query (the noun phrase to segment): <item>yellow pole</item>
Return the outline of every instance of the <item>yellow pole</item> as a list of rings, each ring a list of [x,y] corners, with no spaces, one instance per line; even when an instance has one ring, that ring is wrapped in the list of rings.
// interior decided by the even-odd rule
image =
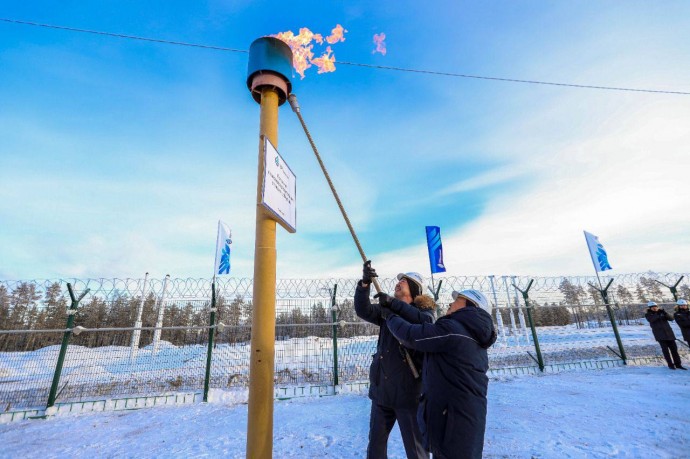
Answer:
[[[274,366],[275,354],[275,303],[276,281],[276,221],[269,217],[260,203],[264,163],[263,141],[260,141],[257,192],[255,254],[254,263],[253,306],[251,343],[249,399],[246,458],[268,459],[272,457],[273,433]],[[260,134],[267,137],[277,149],[278,143],[278,117],[279,95],[274,87],[264,86],[261,91]]]

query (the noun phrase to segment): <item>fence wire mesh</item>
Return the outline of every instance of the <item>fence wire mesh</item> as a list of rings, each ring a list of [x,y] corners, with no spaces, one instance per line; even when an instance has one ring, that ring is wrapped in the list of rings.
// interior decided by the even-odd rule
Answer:
[[[208,350],[210,307],[210,281],[202,279],[170,279],[163,295],[163,280],[96,280],[77,280],[75,291],[94,289],[77,308],[74,325],[87,330],[71,334],[57,391],[58,403],[129,397],[195,392],[203,390]],[[534,369],[537,364],[535,343],[529,320],[531,316],[545,365],[578,365],[619,360],[619,350],[607,310],[597,291],[588,291],[590,278],[536,278],[530,293],[529,312],[513,285],[524,288],[531,278],[514,276],[456,277],[445,277],[439,300],[439,315],[447,308],[452,290],[477,287],[487,293],[494,305],[494,317],[499,341],[489,350],[490,364],[493,370]],[[280,280],[276,302],[275,385],[326,385],[367,380],[371,359],[376,349],[378,327],[360,321],[355,314],[352,299],[356,280]],[[0,281],[0,412],[45,407],[56,367],[67,320],[69,303],[64,281]],[[224,324],[215,332],[209,387],[219,389],[248,386],[252,316],[251,281],[246,279],[226,279],[218,290],[216,322]],[[648,273],[641,275],[617,276],[612,291],[613,311],[628,359],[644,358],[659,362],[662,354],[644,317],[647,299],[654,299],[670,312],[674,306],[656,279],[672,286],[681,275]],[[392,290],[396,279],[381,279],[384,290]],[[678,287],[679,294],[688,298],[690,291],[686,282]],[[680,354],[688,358],[688,346],[679,342]],[[672,325],[678,338],[682,336],[676,324]],[[338,295],[332,298],[336,283]]]

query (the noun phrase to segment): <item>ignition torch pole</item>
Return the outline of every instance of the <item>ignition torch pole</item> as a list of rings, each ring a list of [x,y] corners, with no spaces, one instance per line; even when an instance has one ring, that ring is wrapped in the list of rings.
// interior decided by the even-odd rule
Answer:
[[[278,109],[285,101],[291,89],[290,76],[292,72],[292,53],[286,44],[273,37],[263,37],[254,41],[250,47],[247,84],[255,101],[260,104],[260,135],[258,161],[256,212],[256,230],[254,264],[250,368],[246,454],[247,458],[271,459],[273,450],[273,430],[276,300],[276,221],[263,206],[263,190],[265,145],[266,138],[277,148],[278,144]]]

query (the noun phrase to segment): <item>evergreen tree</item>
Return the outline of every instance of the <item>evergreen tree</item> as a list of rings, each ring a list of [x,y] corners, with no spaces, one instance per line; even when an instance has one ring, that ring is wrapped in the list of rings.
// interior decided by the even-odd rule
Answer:
[[[640,282],[639,281],[636,285],[636,294],[637,298],[640,303],[645,303],[649,302],[647,294],[644,288]]]
[[[662,290],[661,291],[662,286],[652,278],[640,277],[640,284],[643,286],[647,293],[649,298],[653,301],[661,303],[665,301]]]
[[[589,295],[592,300],[594,305],[602,305],[603,303],[602,296],[601,298],[601,293],[596,288],[591,286],[592,285],[588,285],[588,289],[587,290]]]
[[[564,298],[564,305],[577,305],[582,303],[582,299],[584,295],[584,291],[581,286],[577,286],[569,281],[567,278],[564,278],[559,285],[558,290],[563,294]]]
[[[11,329],[10,316],[10,296],[5,286],[0,285],[0,330],[6,330]],[[9,339],[10,335],[4,334],[0,334],[0,352],[8,351]]]
[[[685,299],[686,301],[690,301],[690,288],[688,285],[684,284],[678,287],[678,292],[677,292],[679,300],[680,299]],[[0,299],[0,303],[1,305],[1,301]]]
[[[37,315],[37,301],[41,299],[41,295],[37,292],[35,284],[27,282],[20,282],[18,286],[13,290],[10,296],[10,311],[9,322],[12,329],[23,329],[31,327],[33,318]]]
[[[624,304],[630,304],[634,303],[634,299],[632,293],[625,287],[619,284],[615,291],[615,295],[619,303]]]
[[[6,287],[4,285],[0,285],[0,330],[5,330],[10,329],[10,296],[7,291]]]

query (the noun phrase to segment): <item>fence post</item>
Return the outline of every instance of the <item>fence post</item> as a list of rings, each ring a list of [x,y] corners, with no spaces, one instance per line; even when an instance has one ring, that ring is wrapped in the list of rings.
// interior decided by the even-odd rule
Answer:
[[[513,283],[513,287],[517,290],[521,292],[524,300],[530,326],[532,334],[535,350],[537,354],[537,361],[540,371],[544,372],[544,363],[539,344],[536,329],[531,312],[532,307],[530,306],[528,293],[535,279],[531,279],[527,287],[524,291],[520,289]]]
[[[338,357],[337,338],[338,340],[337,333],[337,323],[336,325],[337,317],[336,294],[338,285],[335,283],[332,293],[331,304],[332,322],[333,356],[333,371],[334,391],[339,382]]]
[[[496,309],[496,317],[497,323],[499,330],[499,334],[504,344],[506,339],[505,334],[504,326],[501,312],[498,306],[497,292],[496,291],[494,281],[494,275],[490,275],[489,278],[492,292]]]
[[[589,283],[590,286],[599,291],[606,306],[607,312],[612,326],[619,350],[620,354],[619,356],[622,360],[624,365],[627,365],[627,358],[620,335],[618,330],[614,313],[609,301],[608,294],[608,290],[613,282],[611,278],[605,288],[597,288],[593,284]]]
[[[656,282],[668,288],[671,292],[674,299],[674,303],[678,301],[678,296],[677,287],[684,277],[685,276],[681,276],[675,284],[671,286],[659,281],[655,279],[652,279]]]
[[[514,313],[513,315],[512,301],[510,295],[510,293],[507,282],[507,277],[502,275],[503,282],[507,297],[507,304],[511,326],[511,334],[516,337],[516,345],[519,345],[519,336],[517,332],[517,328]]]
[[[210,323],[208,339],[208,345],[206,367],[205,378],[204,383],[203,402],[208,402],[208,396],[211,372],[211,368],[213,344],[215,329],[215,315],[217,310],[216,305],[216,295],[215,280],[212,284],[212,295],[210,313]]]
[[[159,302],[158,314],[154,332],[153,340],[152,355],[156,355],[158,351],[160,343],[162,332],[163,321],[165,306],[165,296],[168,282],[170,275],[168,274],[164,279],[163,286]]]
[[[518,309],[518,316],[521,329],[524,333],[526,342],[529,344],[529,332],[528,332],[524,314],[521,308],[519,308],[519,298],[516,290],[514,298],[515,304]],[[511,279],[514,286],[516,283],[516,276],[511,276]]]
[[[48,399],[47,408],[54,406],[57,395],[57,391],[70,336],[71,336],[75,318],[74,317],[79,303],[90,290],[87,288],[77,299],[70,283],[67,283],[69,294],[71,299],[71,303],[70,307],[67,311],[68,317],[66,327],[66,331],[64,332],[60,350],[52,383]]]
[[[131,342],[130,361],[132,362],[136,359],[140,342],[140,337],[141,333],[143,308],[145,301],[146,290],[149,272],[146,272],[143,284],[142,291],[142,296],[137,309],[136,317],[134,326],[135,328],[132,335]]]

